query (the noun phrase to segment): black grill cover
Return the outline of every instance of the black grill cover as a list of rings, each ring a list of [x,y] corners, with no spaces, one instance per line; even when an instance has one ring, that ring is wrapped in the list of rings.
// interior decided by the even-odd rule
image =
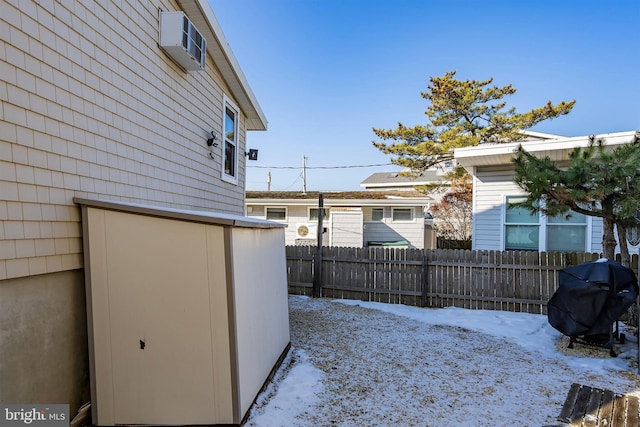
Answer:
[[[593,262],[589,262],[563,269],[559,273],[559,287],[547,304],[548,320],[553,327],[565,335],[572,337],[595,335],[609,333],[612,325],[635,301],[638,294],[638,286],[636,276],[632,270],[616,262],[604,259]]]

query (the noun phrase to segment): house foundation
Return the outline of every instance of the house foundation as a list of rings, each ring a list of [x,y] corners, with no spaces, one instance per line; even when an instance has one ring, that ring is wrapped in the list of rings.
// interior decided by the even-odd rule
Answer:
[[[90,400],[84,270],[76,270],[10,279],[0,281],[0,376],[2,383],[0,390],[0,402],[7,403],[44,404],[70,404],[70,417],[75,415],[80,405]]]

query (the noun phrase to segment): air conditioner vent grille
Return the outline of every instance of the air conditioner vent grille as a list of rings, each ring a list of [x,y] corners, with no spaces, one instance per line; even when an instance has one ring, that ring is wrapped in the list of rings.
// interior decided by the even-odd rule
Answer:
[[[206,40],[184,13],[185,12],[162,12],[160,19],[160,47],[175,61],[187,70],[204,70],[206,54]]]

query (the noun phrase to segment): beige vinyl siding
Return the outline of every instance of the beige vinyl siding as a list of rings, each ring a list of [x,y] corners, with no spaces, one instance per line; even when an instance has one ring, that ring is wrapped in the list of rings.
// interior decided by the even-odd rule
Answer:
[[[73,197],[130,201],[170,207],[207,210],[237,214],[243,214],[245,169],[245,118],[241,112],[238,151],[238,186],[220,181],[222,153],[220,143],[210,158],[206,140],[212,130],[221,133],[223,92],[229,96],[229,91],[209,55],[203,72],[184,72],[158,46],[158,9],[178,10],[175,3],[135,0],[124,2],[45,2],[0,0],[0,137],[0,279],[82,268],[79,209],[71,202]]]

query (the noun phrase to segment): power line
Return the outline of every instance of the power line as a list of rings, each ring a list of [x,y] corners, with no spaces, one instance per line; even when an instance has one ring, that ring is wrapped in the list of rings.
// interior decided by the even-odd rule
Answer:
[[[384,166],[388,166],[395,165],[392,163],[383,163],[379,164],[357,165],[333,166],[306,166],[305,169],[336,169],[359,168],[375,167]],[[304,169],[300,166],[260,166],[248,165],[247,168],[275,169]]]

